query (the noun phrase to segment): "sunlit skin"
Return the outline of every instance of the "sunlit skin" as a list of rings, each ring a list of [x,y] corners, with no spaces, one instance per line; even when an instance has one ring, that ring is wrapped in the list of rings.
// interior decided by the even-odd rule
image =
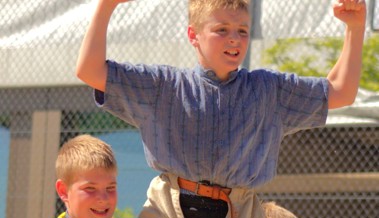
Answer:
[[[202,26],[198,29],[191,25],[188,28],[188,37],[191,44],[195,47],[199,62],[204,68],[213,70],[219,79],[224,80],[228,80],[230,72],[237,69],[244,59],[248,48],[250,33],[250,17],[248,13],[241,10],[219,9],[212,12],[210,15],[206,17]]]
[[[95,168],[95,169],[83,172],[76,176],[72,185],[69,188],[62,180],[58,180],[56,184],[58,193],[65,204],[68,212],[71,218],[112,218],[117,202],[117,186],[116,179],[117,173],[113,171],[108,171],[101,168]]]

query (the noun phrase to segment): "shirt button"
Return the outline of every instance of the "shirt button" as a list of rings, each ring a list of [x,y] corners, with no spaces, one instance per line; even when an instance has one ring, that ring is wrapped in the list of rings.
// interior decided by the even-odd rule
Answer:
[[[214,73],[212,71],[208,71],[205,73],[209,76],[214,76]]]

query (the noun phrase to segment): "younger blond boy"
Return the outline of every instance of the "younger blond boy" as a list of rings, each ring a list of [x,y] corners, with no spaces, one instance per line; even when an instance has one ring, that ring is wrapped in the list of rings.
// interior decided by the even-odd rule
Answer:
[[[66,212],[62,213],[58,218],[90,218],[97,217],[112,218],[117,202],[117,184],[116,180],[117,174],[117,165],[115,157],[111,147],[100,139],[87,135],[80,135],[66,142],[61,148],[56,161],[56,173],[57,177],[56,186],[56,190],[59,196],[66,206]]]

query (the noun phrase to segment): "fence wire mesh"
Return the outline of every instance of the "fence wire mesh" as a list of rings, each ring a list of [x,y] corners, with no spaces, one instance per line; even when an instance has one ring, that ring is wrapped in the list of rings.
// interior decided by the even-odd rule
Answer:
[[[54,173],[37,164],[35,154],[47,163],[49,155],[55,159],[55,153],[34,153],[34,139],[41,135],[45,143],[55,134],[49,128],[39,128],[38,123],[43,127],[49,126],[53,120],[47,112],[59,112],[58,145],[79,134],[87,133],[106,138],[114,133],[135,132],[133,136],[127,136],[116,142],[125,147],[139,133],[132,127],[96,107],[92,97],[92,90],[80,82],[75,76],[75,64],[81,42],[96,4],[96,0],[37,0],[31,1],[15,0],[0,2],[0,99],[0,186],[5,188],[0,193],[0,218],[39,217],[55,217],[66,209],[54,191],[40,199],[35,197],[38,191],[31,188],[43,186],[44,181],[34,180],[35,169],[41,169],[38,175],[46,176]],[[363,112],[356,117],[352,114],[322,128],[302,131],[286,137],[283,142],[279,158],[278,177],[279,184],[258,189],[260,198],[265,201],[275,201],[300,217],[308,218],[379,217],[379,114],[378,103],[370,113]],[[344,29],[344,25],[333,16],[330,0],[293,0],[289,1],[257,0],[252,3],[253,21],[251,48],[243,65],[248,68],[267,67],[313,76],[323,76],[335,61],[340,50]],[[181,67],[192,67],[196,62],[195,54],[186,37],[187,13],[187,0],[138,0],[119,6],[113,14],[108,31],[108,55],[112,60],[174,65]],[[379,36],[370,29],[379,22],[377,0],[367,0],[368,10],[366,38],[367,42],[364,64],[363,88],[379,91]],[[119,166],[121,172],[145,173],[146,166],[136,164],[131,166]],[[120,193],[120,198],[133,202],[139,202],[146,190],[140,190],[139,194]],[[141,182],[139,177],[132,176],[118,183],[122,186]],[[54,203],[51,215],[35,209],[47,205],[49,201]],[[39,112],[47,114],[46,122],[40,120]],[[143,202],[133,209],[136,216],[142,207]],[[140,150],[130,147],[143,155],[142,144]],[[41,151],[48,151],[48,142]],[[118,207],[133,207],[126,204]]]

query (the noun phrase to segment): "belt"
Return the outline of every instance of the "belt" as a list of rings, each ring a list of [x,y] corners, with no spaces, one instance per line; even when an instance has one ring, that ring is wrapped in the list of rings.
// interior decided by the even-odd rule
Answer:
[[[186,190],[196,194],[197,195],[214,199],[215,200],[222,200],[226,202],[230,205],[231,215],[232,218],[234,217],[233,212],[231,201],[229,197],[230,192],[231,194],[231,189],[229,188],[225,188],[218,185],[213,185],[201,182],[195,182],[178,177],[178,183],[179,187]]]

